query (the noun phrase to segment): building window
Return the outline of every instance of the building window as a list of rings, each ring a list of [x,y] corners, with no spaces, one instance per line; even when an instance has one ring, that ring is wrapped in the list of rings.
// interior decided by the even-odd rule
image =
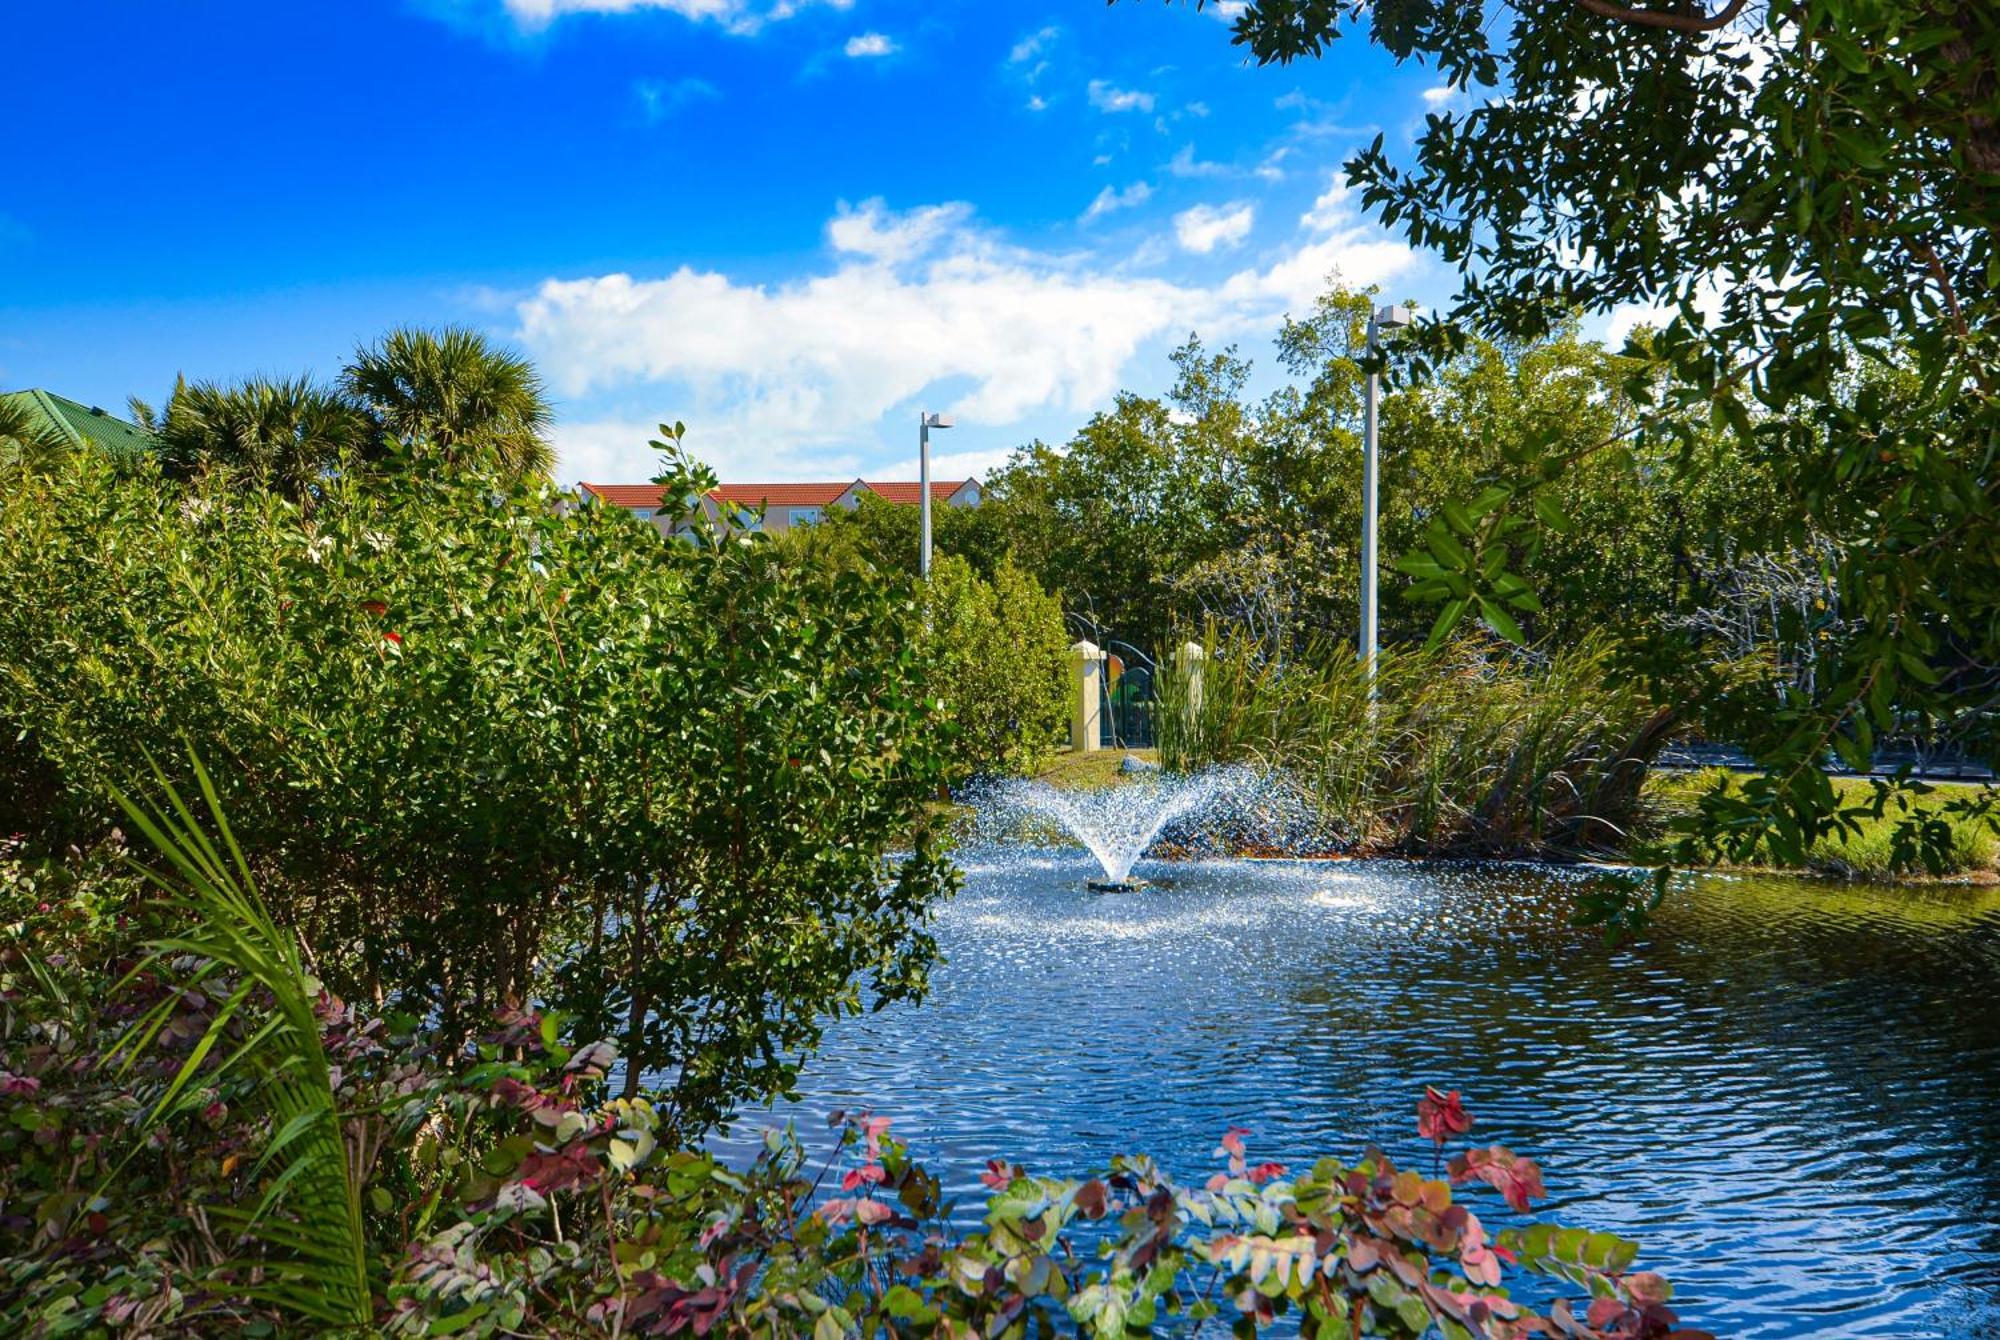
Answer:
[[[816,507],[794,507],[789,510],[789,524],[793,526],[809,525],[819,523],[822,518],[822,508]]]
[[[655,515],[656,509],[643,507],[630,509],[637,518],[643,520],[651,520]]]

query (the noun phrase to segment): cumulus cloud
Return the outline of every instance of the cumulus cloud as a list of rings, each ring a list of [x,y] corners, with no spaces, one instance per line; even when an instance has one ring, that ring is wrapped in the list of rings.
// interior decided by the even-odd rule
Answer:
[[[1435,109],[1452,102],[1458,95],[1458,91],[1448,84],[1425,88],[1421,93],[1421,99],[1427,107]]]
[[[1343,283],[1360,288],[1384,283],[1415,268],[1420,258],[1411,247],[1390,237],[1363,217],[1348,188],[1336,178],[1301,218],[1300,227],[1309,239],[1261,271],[1244,271],[1230,277],[1222,287],[1222,297],[1233,306],[1249,305],[1259,299],[1279,303],[1289,312],[1308,307],[1326,287],[1330,275],[1338,274]]]
[[[1104,187],[1081,216],[1081,222],[1088,223],[1104,215],[1122,209],[1134,207],[1145,202],[1153,194],[1151,186],[1143,181],[1135,183],[1121,191],[1108,186]]]
[[[1234,248],[1247,237],[1254,223],[1255,207],[1249,202],[1236,202],[1222,206],[1197,205],[1174,215],[1174,222],[1177,238],[1182,248],[1193,253],[1208,254],[1219,248]]]
[[[1270,329],[1281,312],[1304,309],[1335,269],[1355,283],[1373,282],[1412,262],[1410,254],[1349,218],[1303,234],[1296,245],[1210,286],[1177,282],[1083,256],[1015,246],[980,223],[966,204],[948,203],[899,212],[878,201],[842,207],[828,223],[829,263],[781,283],[759,284],[691,266],[653,277],[619,274],[547,279],[516,306],[516,337],[532,353],[561,397],[619,409],[558,427],[563,478],[642,478],[650,465],[643,443],[659,419],[685,418],[700,452],[727,475],[790,478],[855,474],[864,463],[853,444],[871,441],[885,416],[913,411],[918,402],[958,414],[967,426],[1005,427],[1044,411],[1080,417],[1109,402],[1141,355],[1193,328],[1219,335]]]
[[[1119,88],[1102,79],[1093,79],[1088,83],[1087,92],[1091,105],[1101,111],[1115,113],[1130,111],[1152,112],[1155,105],[1155,96],[1149,92]]]
[[[849,38],[842,49],[848,58],[871,58],[889,56],[898,50],[898,45],[886,35],[878,32],[867,32]]]
[[[971,216],[971,206],[959,201],[894,214],[877,198],[855,209],[843,202],[828,227],[829,241],[836,251],[862,255],[874,260],[892,263],[907,260],[931,248],[947,232],[962,229]]]

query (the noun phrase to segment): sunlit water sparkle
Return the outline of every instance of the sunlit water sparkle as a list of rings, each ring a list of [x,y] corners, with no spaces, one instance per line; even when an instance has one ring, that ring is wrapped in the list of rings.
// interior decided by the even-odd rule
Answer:
[[[880,1111],[962,1203],[977,1204],[984,1160],[1004,1156],[1050,1174],[1100,1170],[1115,1152],[1147,1150],[1188,1179],[1207,1175],[1217,1134],[1231,1122],[1251,1127],[1253,1154],[1299,1164],[1325,1152],[1353,1155],[1371,1142],[1420,1163],[1412,1103],[1426,1081],[1465,1090],[1482,1141],[1501,1141],[1542,1161],[1553,1196],[1546,1215],[1640,1238],[1644,1263],[1673,1277],[1685,1318],[1725,1336],[2000,1336],[2000,890],[1874,889],[1762,878],[1700,878],[1668,899],[1649,944],[1615,951],[1568,923],[1575,876],[1535,867],[1230,861],[1138,865],[1171,886],[1107,898],[1084,891],[1096,859],[1078,852],[975,853],[963,893],[940,911],[935,930],[945,956],[927,1003],[841,1021],[804,1073],[799,1101],[780,1110],[819,1140],[832,1108]],[[722,1146],[739,1152],[772,1114],[758,1111]]]

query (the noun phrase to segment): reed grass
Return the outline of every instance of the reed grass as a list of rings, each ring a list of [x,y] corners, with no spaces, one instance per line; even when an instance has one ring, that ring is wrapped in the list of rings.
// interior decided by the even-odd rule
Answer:
[[[1532,660],[1489,643],[1465,642],[1432,651],[1394,649],[1381,653],[1373,703],[1364,670],[1348,645],[1313,643],[1283,657],[1268,654],[1256,643],[1208,630],[1198,696],[1185,670],[1162,676],[1158,717],[1161,761],[1174,770],[1243,762],[1288,780],[1341,845],[1358,850],[1416,855],[1591,855],[1618,851],[1647,814],[1639,792],[1648,762],[1671,732],[1672,716],[1607,674],[1608,645],[1593,641]]]

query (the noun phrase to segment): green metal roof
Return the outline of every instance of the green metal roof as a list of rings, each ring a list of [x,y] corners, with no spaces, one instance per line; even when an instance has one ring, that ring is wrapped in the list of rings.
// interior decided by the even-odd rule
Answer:
[[[40,388],[0,395],[0,400],[25,401],[33,412],[76,446],[94,445],[112,455],[127,456],[149,452],[158,445],[154,437],[142,429],[99,408],[84,405]]]

